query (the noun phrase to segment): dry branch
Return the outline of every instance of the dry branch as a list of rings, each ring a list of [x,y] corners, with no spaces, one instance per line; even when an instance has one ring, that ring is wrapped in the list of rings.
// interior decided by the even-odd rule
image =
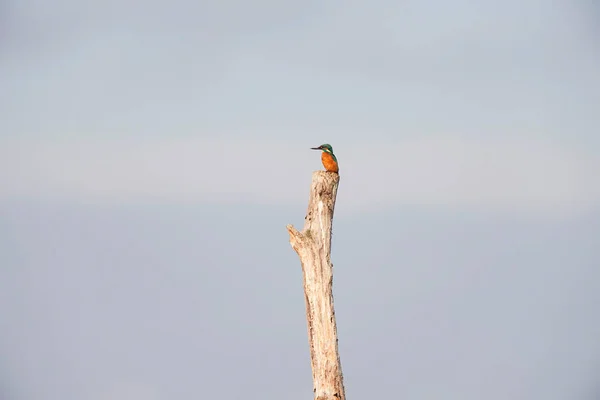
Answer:
[[[345,400],[342,372],[338,349],[338,342],[332,290],[333,276],[333,266],[330,259],[331,247],[332,222],[339,180],[339,174],[323,171],[318,171],[313,173],[308,209],[303,230],[300,232],[291,225],[286,226],[290,236],[290,243],[299,256],[302,266],[308,331],[315,400]]]

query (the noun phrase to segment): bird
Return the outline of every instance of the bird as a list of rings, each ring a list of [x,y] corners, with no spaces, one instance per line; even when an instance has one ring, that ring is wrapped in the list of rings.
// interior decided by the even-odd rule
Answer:
[[[334,155],[332,146],[329,144],[322,144],[321,146],[310,149],[317,150],[322,150],[321,160],[326,171],[336,173],[336,175],[339,171],[339,168],[336,156]]]

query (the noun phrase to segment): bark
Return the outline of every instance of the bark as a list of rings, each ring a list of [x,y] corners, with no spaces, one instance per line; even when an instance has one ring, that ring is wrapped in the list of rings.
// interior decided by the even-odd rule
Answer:
[[[300,232],[291,225],[287,226],[290,237],[290,244],[299,256],[302,266],[310,352],[315,400],[345,400],[342,371],[338,350],[338,342],[332,290],[333,276],[333,267],[330,256],[331,250],[332,222],[339,180],[339,174],[323,171],[318,171],[313,173],[308,209],[303,230]]]

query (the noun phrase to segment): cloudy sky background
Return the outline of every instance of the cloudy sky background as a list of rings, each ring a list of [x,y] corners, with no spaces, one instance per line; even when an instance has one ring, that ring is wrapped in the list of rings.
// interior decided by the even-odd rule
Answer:
[[[307,148],[331,142],[340,161],[341,179],[334,231],[335,292],[342,361],[349,399],[383,395],[414,399],[598,399],[600,372],[600,325],[595,310],[600,302],[598,235],[600,231],[600,118],[600,11],[586,2],[507,1],[503,2],[383,1],[254,1],[91,2],[22,0],[3,2],[0,9],[0,311],[0,398],[11,400],[159,400],[177,398],[310,398],[311,387],[299,264],[286,239],[285,224],[302,225],[312,170],[319,168],[319,156]]]

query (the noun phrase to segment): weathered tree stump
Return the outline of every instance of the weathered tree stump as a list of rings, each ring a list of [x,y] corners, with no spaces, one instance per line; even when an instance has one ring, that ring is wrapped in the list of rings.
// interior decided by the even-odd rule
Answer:
[[[333,266],[330,259],[331,247],[332,222],[339,180],[339,174],[323,171],[318,171],[313,173],[308,209],[303,230],[300,232],[291,225],[286,226],[290,236],[290,244],[299,256],[302,266],[309,341],[315,400],[345,400],[342,371],[338,349],[338,342],[332,290],[333,276]]]

